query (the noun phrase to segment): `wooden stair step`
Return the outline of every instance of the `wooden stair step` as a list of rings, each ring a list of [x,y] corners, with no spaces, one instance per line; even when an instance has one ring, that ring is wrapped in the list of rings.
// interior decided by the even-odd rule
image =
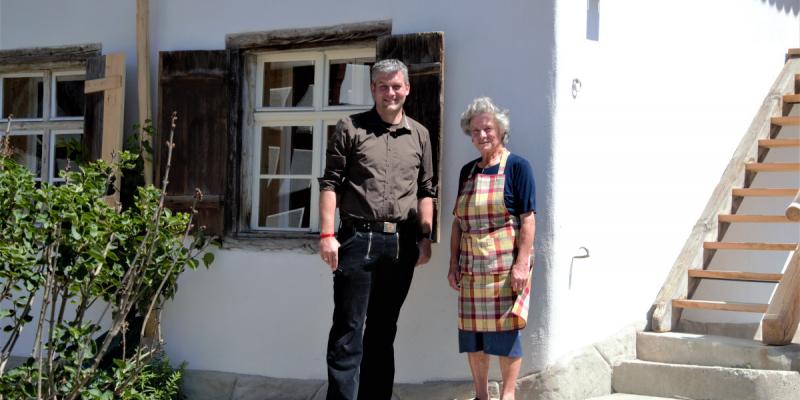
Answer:
[[[800,103],[800,94],[789,94],[783,96],[783,102],[786,103]]]
[[[774,125],[781,126],[796,126],[800,125],[800,117],[789,116],[785,117],[772,117],[770,122]]]
[[[756,215],[734,214],[719,214],[718,218],[719,222],[736,223],[786,223],[797,222],[789,220],[785,215]]]
[[[758,141],[758,146],[764,148],[789,147],[800,147],[800,139],[762,139]]]
[[[789,49],[788,50],[787,55],[791,57],[792,56],[800,56],[800,48],[791,48]]]
[[[769,304],[731,302],[721,301],[698,300],[678,299],[674,299],[672,302],[673,307],[680,308],[688,308],[714,310],[729,311],[751,312],[756,313],[766,313]]]
[[[790,243],[767,243],[745,242],[704,242],[703,248],[709,250],[754,250],[777,251],[793,251],[799,245]]]
[[[745,166],[746,171],[761,172],[783,172],[800,171],[800,163],[746,163]]]
[[[776,283],[780,281],[783,275],[779,273],[758,273],[754,272],[732,271],[709,270],[697,269],[688,269],[688,278],[727,280],[740,281],[763,282]]]
[[[736,188],[732,190],[732,195],[736,197],[791,197],[795,196],[799,189],[770,188]]]

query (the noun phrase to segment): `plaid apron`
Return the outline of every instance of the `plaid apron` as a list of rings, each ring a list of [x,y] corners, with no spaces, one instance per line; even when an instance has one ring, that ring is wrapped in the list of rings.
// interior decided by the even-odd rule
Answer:
[[[454,212],[460,223],[461,239],[459,246],[459,266],[462,276],[459,297],[459,329],[467,331],[490,332],[510,331],[524,328],[526,324],[530,294],[530,280],[521,294],[513,292],[510,282],[511,269],[514,261],[516,238],[519,234],[519,219],[507,211],[504,198],[505,179],[504,170],[509,153],[505,151],[501,158],[497,175],[488,175],[476,172],[477,162],[473,167],[458,196]]]

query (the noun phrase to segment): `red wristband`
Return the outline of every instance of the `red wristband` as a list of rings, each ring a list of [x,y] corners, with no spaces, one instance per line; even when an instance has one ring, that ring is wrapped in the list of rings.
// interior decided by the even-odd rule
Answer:
[[[335,235],[335,233],[320,233],[320,239],[326,239],[324,238],[334,237]]]

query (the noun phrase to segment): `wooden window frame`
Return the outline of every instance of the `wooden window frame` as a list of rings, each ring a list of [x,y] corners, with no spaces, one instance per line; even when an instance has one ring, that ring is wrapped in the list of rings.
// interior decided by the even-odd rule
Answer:
[[[50,120],[57,121],[83,121],[84,117],[82,116],[57,117],[56,80],[58,76],[67,76],[78,75],[83,76],[84,83],[86,80],[86,68],[82,70],[73,69],[71,70],[55,70],[51,72],[50,83]]]
[[[73,134],[83,135],[83,129],[53,129],[48,136],[49,136],[48,173],[48,181],[52,183],[64,182],[64,179],[57,176],[57,171],[55,171],[55,164],[56,136],[63,135],[75,135]]]
[[[56,63],[47,66],[47,69],[42,69],[31,66],[30,70],[17,71],[8,73],[0,73],[0,110],[3,110],[3,88],[5,79],[9,78],[32,77],[42,77],[43,87],[42,118],[13,118],[12,123],[11,136],[30,135],[42,135],[42,156],[41,175],[35,181],[54,183],[60,182],[64,180],[54,175],[55,134],[83,134],[83,125],[84,117],[55,117],[55,80],[57,76],[72,75],[83,75],[85,81],[86,69],[76,69],[72,63],[65,63],[62,68]],[[7,116],[3,116],[0,120],[3,124],[8,122]]]
[[[245,98],[243,108],[248,116],[247,121],[252,117],[251,127],[243,130],[243,149],[251,149],[243,153],[242,168],[242,187],[241,198],[248,200],[242,202],[242,210],[250,217],[240,221],[240,232],[259,232],[275,234],[319,233],[319,191],[318,178],[322,176],[327,138],[327,128],[340,119],[355,113],[369,110],[373,105],[359,106],[346,105],[329,106],[330,61],[351,58],[372,58],[376,57],[375,42],[362,42],[347,46],[341,45],[298,50],[280,50],[251,52],[245,56],[249,61],[250,66],[243,77],[245,85],[253,81],[251,95]],[[270,126],[311,126],[313,137],[311,174],[294,175],[290,174],[274,175],[260,175],[261,147],[261,128]],[[311,195],[309,207],[309,223],[307,228],[273,227],[262,227],[258,225],[259,215],[259,186],[261,179],[273,178],[278,179],[301,179],[311,179]],[[314,87],[312,107],[265,107],[262,103],[264,96],[264,63],[281,61],[312,61],[314,66]]]

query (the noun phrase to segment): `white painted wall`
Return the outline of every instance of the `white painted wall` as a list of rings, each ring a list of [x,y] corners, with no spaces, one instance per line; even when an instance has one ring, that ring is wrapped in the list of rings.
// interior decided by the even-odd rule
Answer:
[[[455,201],[456,179],[461,166],[478,155],[467,138],[459,130],[458,117],[472,98],[486,94],[511,111],[513,130],[511,149],[531,160],[536,172],[539,204],[535,304],[527,331],[525,371],[540,369],[550,361],[549,338],[551,314],[544,300],[548,295],[550,247],[551,126],[553,74],[554,2],[506,1],[501,8],[476,1],[437,1],[411,0],[403,2],[352,0],[345,3],[311,0],[267,3],[253,0],[209,1],[172,0],[151,2],[153,71],[157,68],[157,51],[223,48],[226,33],[308,27],[387,19],[392,19],[394,33],[444,31],[446,47],[444,164],[443,168],[444,234],[452,221],[448,211]],[[191,368],[285,377],[321,379],[325,377],[324,353],[332,310],[332,278],[317,256],[288,252],[259,252],[219,249],[213,269],[188,273],[181,278],[178,296],[164,311],[164,326],[168,352],[174,361],[187,360]],[[457,353],[456,293],[447,286],[448,239],[435,246],[432,263],[418,270],[401,318],[396,348],[398,382],[411,382],[435,379],[465,379],[470,376],[465,358]],[[30,0],[23,2],[1,1],[4,19],[1,28],[3,48],[51,45],[96,41],[103,42],[105,52],[121,50],[129,54],[127,126],[135,119],[135,47],[134,4],[87,0],[67,5],[50,0]],[[52,23],[39,23],[41,18]]]
[[[557,67],[554,139],[554,248],[553,307],[552,355],[556,355],[603,337],[626,322],[644,321],[649,307],[738,144],[782,66],[786,49],[798,46],[798,1],[702,1],[679,0],[671,2],[599,0],[599,40],[586,39],[587,1],[558,1],[556,16]],[[589,249],[590,258],[571,260],[581,245]],[[582,86],[575,99],[571,94],[572,79],[580,79]]]

